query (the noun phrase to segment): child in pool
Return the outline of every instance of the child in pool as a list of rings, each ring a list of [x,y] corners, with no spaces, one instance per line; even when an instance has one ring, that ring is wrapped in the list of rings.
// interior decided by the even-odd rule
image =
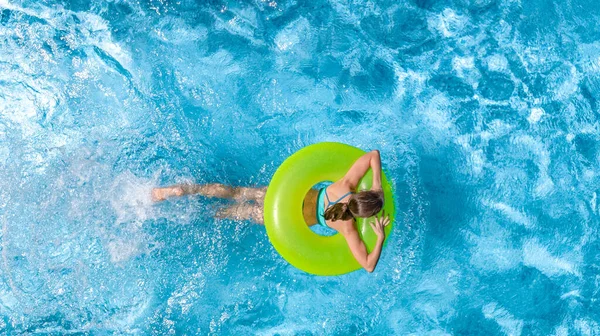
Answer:
[[[369,254],[355,226],[355,217],[361,217],[366,218],[374,216],[382,209],[384,202],[383,192],[381,186],[381,164],[379,151],[375,150],[361,156],[352,166],[343,178],[326,187],[319,190],[311,189],[306,195],[303,205],[303,215],[307,225],[311,226],[317,223],[334,229],[344,236],[353,255],[362,267],[369,272],[373,271],[379,259],[385,236],[384,227],[390,223],[389,216],[376,217],[370,224],[377,236],[377,242],[374,249]],[[263,225],[263,206],[266,188],[233,187],[220,184],[183,184],[152,189],[152,199],[157,202],[173,196],[180,196],[194,194],[210,197],[233,199],[236,203],[217,212],[216,218],[229,218],[239,220],[250,220]],[[365,175],[370,167],[373,172],[372,190],[354,192],[361,178]]]

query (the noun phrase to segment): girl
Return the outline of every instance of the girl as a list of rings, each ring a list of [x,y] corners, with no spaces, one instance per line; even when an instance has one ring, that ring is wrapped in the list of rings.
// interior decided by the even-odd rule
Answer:
[[[384,227],[390,223],[389,216],[383,214],[370,223],[377,236],[377,242],[374,249],[369,254],[355,226],[355,217],[367,218],[374,216],[382,209],[384,202],[384,196],[381,186],[381,164],[379,150],[374,150],[360,157],[352,166],[343,178],[326,187],[317,190],[311,189],[306,195],[303,205],[303,215],[308,226],[319,224],[332,228],[344,236],[353,255],[362,267],[370,273],[374,270],[378,262],[385,237]],[[216,213],[216,218],[228,218],[238,220],[250,220],[263,225],[263,206],[266,187],[261,188],[233,187],[220,184],[184,184],[160,188],[153,188],[152,193],[152,200],[161,201],[169,197],[197,194],[207,197],[216,197],[236,200],[235,204],[220,210]],[[355,192],[360,179],[366,174],[370,167],[373,172],[372,190]]]

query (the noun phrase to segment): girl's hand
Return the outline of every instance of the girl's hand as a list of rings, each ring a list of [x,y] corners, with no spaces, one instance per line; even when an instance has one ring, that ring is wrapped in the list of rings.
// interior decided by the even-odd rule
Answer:
[[[390,220],[389,215],[385,215],[385,211],[383,211],[380,217],[376,216],[374,221],[371,221],[370,224],[378,238],[382,239],[385,238],[385,233],[384,229],[388,224],[389,226]]]

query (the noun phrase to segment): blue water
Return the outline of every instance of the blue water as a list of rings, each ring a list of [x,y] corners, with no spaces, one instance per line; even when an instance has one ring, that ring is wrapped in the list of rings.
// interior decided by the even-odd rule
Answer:
[[[600,3],[593,1],[450,0],[378,1],[359,0],[133,1],[0,1],[0,329],[2,334],[229,335],[600,335],[599,215]],[[374,274],[361,271],[338,277],[314,277],[291,267],[273,249],[262,226],[210,217],[227,202],[190,197],[152,205],[148,192],[154,186],[185,182],[217,182],[245,186],[265,186],[283,159],[304,146],[322,141],[340,141],[366,149],[381,149],[383,164],[396,191],[397,223]]]

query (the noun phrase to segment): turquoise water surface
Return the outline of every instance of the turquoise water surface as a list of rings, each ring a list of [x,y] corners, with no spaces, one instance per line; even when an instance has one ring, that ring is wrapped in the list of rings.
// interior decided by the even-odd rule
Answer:
[[[600,276],[598,196],[600,177],[600,3],[594,1],[452,0],[371,1],[367,0],[198,0],[31,1],[0,0],[0,328],[1,334],[196,335],[600,335]],[[263,225],[211,218],[227,202],[199,197],[176,199],[155,205],[148,198],[151,187],[183,182],[224,183],[239,186],[265,186],[281,162],[302,147],[322,141],[335,141],[381,151],[383,164],[396,192],[397,221],[374,274],[361,271],[337,277],[316,277],[297,270],[282,259],[269,243]]]

